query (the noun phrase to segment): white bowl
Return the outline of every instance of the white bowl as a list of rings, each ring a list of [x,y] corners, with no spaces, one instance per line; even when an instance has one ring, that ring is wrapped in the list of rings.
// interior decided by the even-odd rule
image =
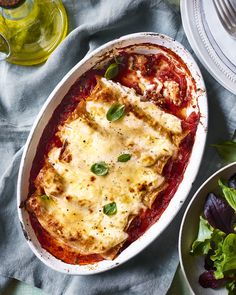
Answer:
[[[167,36],[155,33],[138,33],[125,36],[116,40],[107,43],[89,54],[73,68],[68,73],[55,88],[43,106],[32,128],[25,147],[21,162],[18,181],[18,212],[24,233],[27,233],[27,241],[31,249],[40,260],[50,267],[58,271],[70,274],[77,274],[82,275],[98,273],[111,269],[125,262],[137,254],[157,238],[160,234],[168,225],[177,213],[190,190],[193,182],[198,171],[204,148],[206,138],[208,113],[205,86],[199,68],[187,50],[179,43]],[[30,171],[39,141],[43,131],[54,111],[75,81],[85,72],[87,71],[103,58],[105,54],[115,52],[117,48],[121,48],[135,44],[134,52],[151,53],[156,53],[158,50],[143,43],[156,44],[169,48],[180,56],[186,64],[196,82],[199,108],[201,116],[200,122],[197,129],[195,141],[189,163],[185,172],[184,177],[177,191],[159,220],[146,231],[143,235],[124,250],[113,261],[105,260],[92,265],[73,265],[67,264],[56,258],[42,248],[36,237],[29,220],[29,216],[26,210],[19,208],[21,202],[27,198],[29,186]],[[107,55],[107,61],[110,57]]]
[[[229,179],[236,171],[236,161],[226,166],[219,170],[215,173],[203,183],[193,197],[186,210],[181,224],[179,238],[179,250],[180,264],[185,278],[191,291],[197,295],[226,295],[227,293],[226,289],[215,290],[208,288],[203,288],[198,282],[199,276],[205,271],[204,266],[204,256],[193,256],[189,253],[193,242],[196,238],[198,233],[199,222],[199,218],[202,213],[207,194],[211,192],[219,193],[218,178]]]

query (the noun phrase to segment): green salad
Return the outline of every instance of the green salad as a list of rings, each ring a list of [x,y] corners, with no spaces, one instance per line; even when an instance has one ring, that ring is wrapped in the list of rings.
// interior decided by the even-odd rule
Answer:
[[[205,271],[200,275],[199,280],[200,285],[205,288],[210,288],[217,289],[222,287],[226,287],[229,294],[236,294],[236,174],[233,174],[228,181],[219,180],[218,183],[222,193],[219,196],[212,192],[207,195],[202,216],[200,216],[198,236],[192,245],[191,252],[192,255],[205,255]]]

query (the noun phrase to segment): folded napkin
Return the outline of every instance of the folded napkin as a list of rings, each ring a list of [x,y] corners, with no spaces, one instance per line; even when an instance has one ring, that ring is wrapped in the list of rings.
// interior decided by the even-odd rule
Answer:
[[[91,276],[70,276],[54,271],[47,267],[32,253],[23,236],[18,219],[16,203],[16,186],[18,170],[23,146],[31,126],[42,105],[55,86],[68,71],[89,52],[100,45],[117,37],[130,33],[142,31],[151,31],[164,33],[176,39],[191,50],[183,31],[179,9],[178,1],[144,0],[96,0],[78,1],[69,0],[64,1],[69,17],[70,33],[43,65],[32,67],[21,67],[4,62],[0,62],[0,147],[1,157],[0,174],[3,175],[0,182],[0,276],[0,294],[8,282],[8,278],[14,278],[43,289],[48,294],[84,295],[103,294],[166,294],[174,275],[178,262],[177,241],[180,222],[184,207],[160,237],[141,253],[123,265],[108,272]],[[236,125],[236,110],[235,97],[218,84],[206,71],[202,68],[208,91],[210,116],[208,141],[206,150],[198,177],[191,192],[189,198],[202,181],[214,171],[221,166],[220,160],[212,148],[207,147],[210,144],[229,137]]]

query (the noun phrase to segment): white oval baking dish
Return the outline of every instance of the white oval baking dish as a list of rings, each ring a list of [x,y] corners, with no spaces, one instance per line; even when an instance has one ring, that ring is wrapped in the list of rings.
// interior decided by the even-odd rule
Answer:
[[[26,143],[20,166],[17,190],[17,201],[19,218],[28,243],[30,247],[37,257],[44,263],[55,270],[68,274],[81,275],[87,275],[102,272],[113,268],[125,262],[136,255],[156,239],[172,220],[179,210],[187,196],[191,188],[198,171],[204,149],[207,130],[208,113],[207,100],[204,82],[198,67],[188,51],[179,43],[167,36],[156,33],[137,33],[128,35],[107,43],[89,54],[68,72],[68,73],[55,88],[46,101],[41,110],[33,126]],[[54,110],[59,104],[70,88],[81,75],[92,67],[106,55],[126,46],[135,45],[134,52],[151,53],[155,53],[155,49],[144,45],[144,43],[155,44],[164,46],[170,49],[181,57],[189,69],[196,82],[197,89],[198,103],[201,116],[200,122],[197,129],[195,141],[190,159],[182,180],[177,191],[159,220],[148,229],[143,235],[124,250],[113,260],[105,260],[95,264],[85,265],[75,265],[67,264],[56,258],[40,246],[29,220],[29,216],[26,210],[20,208],[20,203],[27,198],[28,193],[30,172],[32,164],[40,138],[44,129],[52,115]]]

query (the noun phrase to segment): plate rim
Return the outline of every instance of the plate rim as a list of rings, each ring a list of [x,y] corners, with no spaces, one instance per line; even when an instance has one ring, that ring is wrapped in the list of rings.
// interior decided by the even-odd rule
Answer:
[[[233,86],[233,81],[232,81],[224,74],[221,75],[223,76],[218,75],[212,68],[208,60],[212,61],[214,66],[213,68],[217,70],[218,73],[220,70],[215,64],[215,63],[212,59],[207,51],[206,47],[204,45],[204,50],[200,49],[200,48],[197,42],[197,39],[201,41],[198,30],[194,29],[189,18],[189,9],[188,9],[190,6],[193,12],[193,7],[195,3],[200,1],[202,0],[195,0],[191,1],[185,0],[180,0],[180,8],[182,24],[189,43],[200,62],[201,62],[206,69],[216,81],[226,89],[231,92],[231,93],[236,94],[236,83],[234,88]],[[196,32],[197,36],[198,37],[194,37],[194,36]],[[215,51],[212,47],[211,49],[215,52]],[[235,72],[235,76],[236,78],[236,74]],[[220,62],[222,62],[221,59]]]

